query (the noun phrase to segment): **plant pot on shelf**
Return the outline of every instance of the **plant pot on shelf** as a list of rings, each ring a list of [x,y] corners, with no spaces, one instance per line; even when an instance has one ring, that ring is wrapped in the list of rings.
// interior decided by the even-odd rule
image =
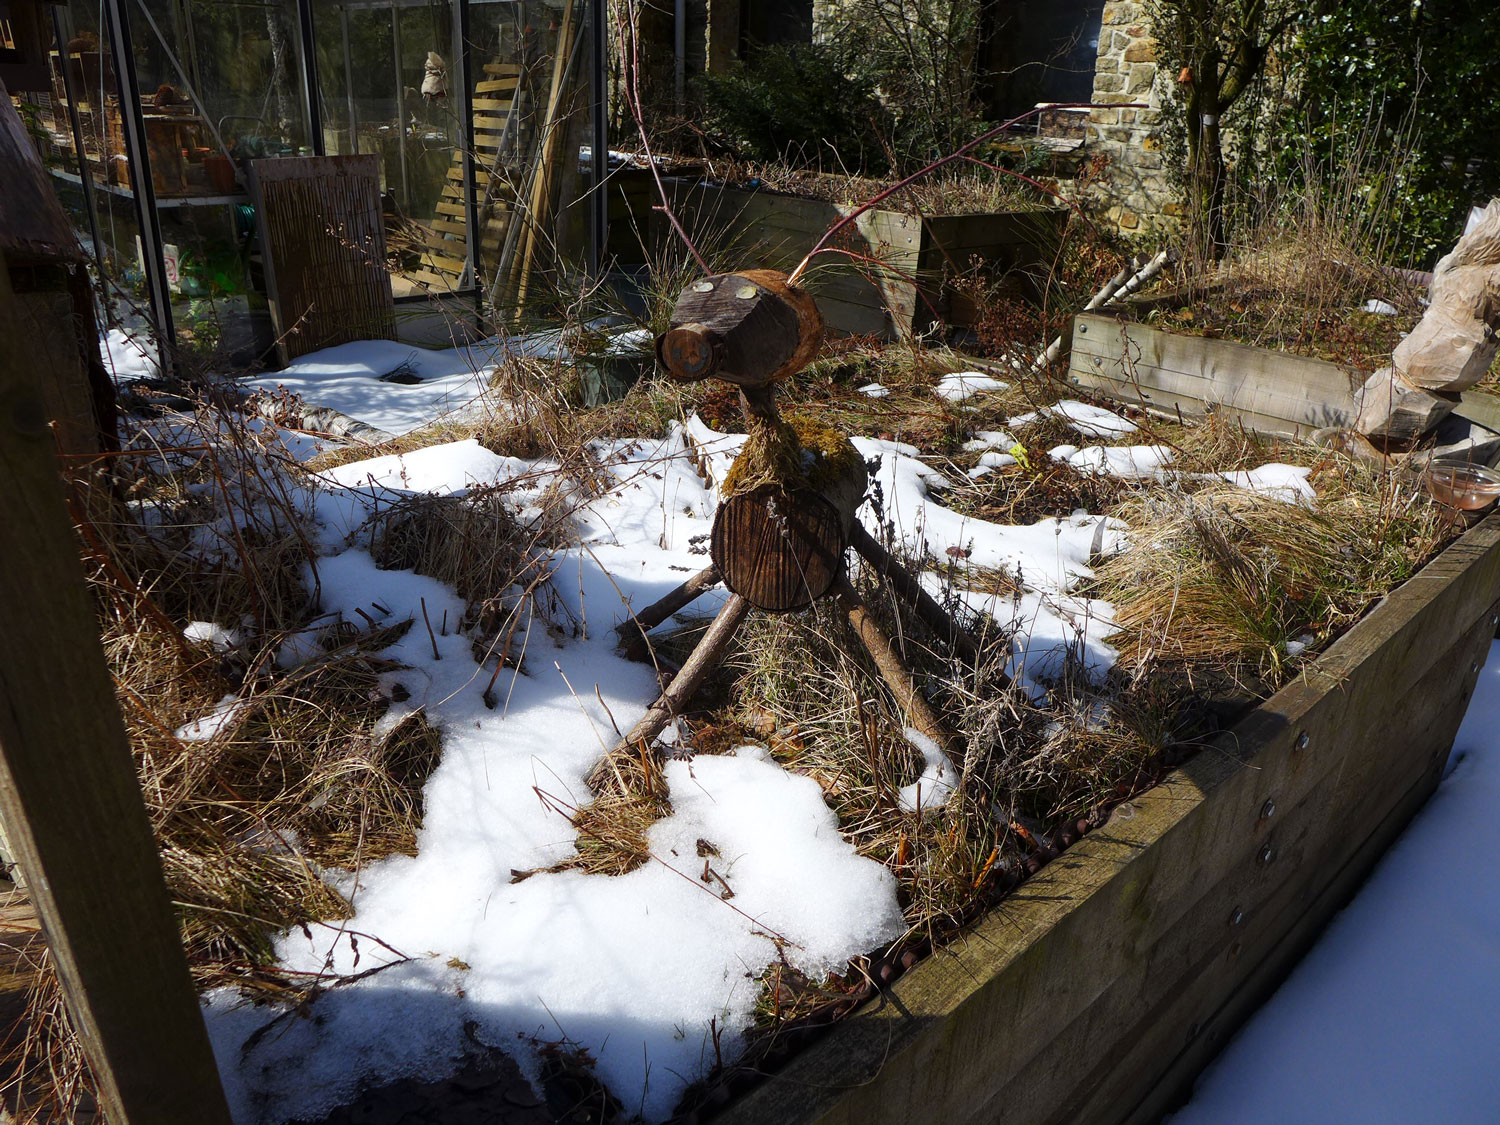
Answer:
[[[236,177],[234,163],[227,157],[219,153],[211,153],[205,157],[203,161],[209,187],[217,194],[232,194],[236,189]]]

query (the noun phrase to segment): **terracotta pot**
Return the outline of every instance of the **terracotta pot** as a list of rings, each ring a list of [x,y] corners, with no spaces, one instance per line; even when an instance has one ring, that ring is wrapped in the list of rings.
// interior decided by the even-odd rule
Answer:
[[[232,194],[236,188],[236,179],[234,163],[222,154],[214,153],[203,158],[209,184],[214,191],[220,194]]]

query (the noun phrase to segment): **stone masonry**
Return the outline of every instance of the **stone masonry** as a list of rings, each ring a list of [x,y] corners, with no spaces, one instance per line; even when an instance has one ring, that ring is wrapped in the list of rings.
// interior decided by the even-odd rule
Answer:
[[[1090,112],[1086,148],[1107,155],[1111,161],[1105,183],[1095,191],[1109,203],[1104,216],[1125,234],[1140,235],[1175,227],[1184,211],[1165,171],[1159,131],[1162,100],[1171,95],[1166,76],[1158,74],[1158,44],[1147,24],[1143,5],[1136,0],[1106,0],[1102,17],[1092,102],[1101,107],[1135,102],[1146,103],[1151,108],[1096,108]]]

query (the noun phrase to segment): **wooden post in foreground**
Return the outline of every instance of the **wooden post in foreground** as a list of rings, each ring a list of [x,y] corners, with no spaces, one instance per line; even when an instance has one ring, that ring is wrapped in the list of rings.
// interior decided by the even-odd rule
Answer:
[[[189,972],[101,644],[64,498],[54,440],[38,383],[44,377],[29,361],[4,259],[0,256],[0,338],[17,344],[0,349],[0,526],[6,529],[0,579],[0,815],[23,870],[67,996],[68,1006],[112,1125],[228,1125],[230,1118]]]

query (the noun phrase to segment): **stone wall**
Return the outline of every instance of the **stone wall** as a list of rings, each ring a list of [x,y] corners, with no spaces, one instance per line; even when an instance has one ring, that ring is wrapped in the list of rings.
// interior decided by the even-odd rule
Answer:
[[[1092,100],[1098,107],[1136,102],[1147,103],[1150,108],[1096,108],[1090,112],[1086,149],[1108,155],[1110,163],[1105,182],[1095,192],[1109,204],[1104,216],[1126,234],[1141,235],[1176,227],[1183,208],[1167,177],[1159,133],[1162,101],[1170,95],[1169,75],[1158,75],[1158,44],[1146,22],[1144,6],[1136,0],[1107,0],[1103,10]]]

